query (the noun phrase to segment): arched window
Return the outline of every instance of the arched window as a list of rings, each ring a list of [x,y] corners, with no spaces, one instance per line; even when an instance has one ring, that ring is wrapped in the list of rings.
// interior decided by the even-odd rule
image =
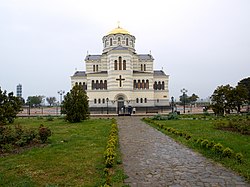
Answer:
[[[96,89],[97,89],[101,88],[99,86],[99,82],[100,81],[96,80]]]
[[[163,80],[162,83],[162,90],[165,90],[165,84]]]
[[[102,90],[104,88],[103,81],[102,79],[100,82],[100,89]]]
[[[126,60],[123,60],[123,70],[126,70]]]
[[[78,82],[76,82],[75,85],[78,85]]]
[[[157,81],[155,81],[154,84],[154,90],[157,90]]]
[[[158,87],[157,85],[159,91],[160,89],[161,91],[161,83],[162,82],[158,81]]]
[[[137,88],[140,89],[141,88],[141,84],[139,79],[138,82]]]
[[[99,105],[101,103],[101,99],[99,97],[98,101]]]
[[[83,82],[83,89],[86,90],[87,90],[87,86],[85,82]]]
[[[128,38],[126,38],[126,46],[128,46]]]
[[[117,60],[115,60],[114,63],[114,70],[117,70]]]
[[[121,40],[119,36],[118,38],[118,42],[122,41]]]
[[[119,70],[122,70],[122,57],[119,57]]]
[[[107,89],[107,80],[104,80],[104,89],[108,90]]]
[[[141,64],[141,71],[143,71],[143,64]]]
[[[98,103],[97,102],[96,98],[95,100],[94,98],[94,104]]]
[[[105,48],[107,45],[107,40],[105,40]]]
[[[95,65],[93,65],[93,72],[95,72]]]
[[[103,103],[105,103],[105,99],[103,97],[102,102]]]
[[[139,103],[139,99],[137,97],[136,99],[136,103]]]
[[[93,91],[96,87],[95,88],[95,83],[93,79],[92,82],[92,89]]]
[[[143,98],[142,99],[141,97],[140,102],[143,103]]]
[[[141,88],[144,89],[145,89],[145,80],[142,80],[142,83]]]
[[[110,46],[112,46],[112,38],[110,38]]]
[[[144,103],[147,103],[147,98],[145,98],[144,101]]]
[[[149,80],[146,80],[146,89],[149,89]]]
[[[146,71],[146,64],[144,64],[144,71]]]
[[[98,65],[96,65],[96,70],[98,73]]]
[[[81,81],[79,84],[80,85],[82,85]]]
[[[134,80],[134,88],[135,90],[137,86],[136,85],[136,80]]]

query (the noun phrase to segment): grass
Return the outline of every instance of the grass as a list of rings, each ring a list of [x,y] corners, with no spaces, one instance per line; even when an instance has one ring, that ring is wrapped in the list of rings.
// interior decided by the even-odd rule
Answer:
[[[197,120],[183,119],[181,120],[157,120],[157,124],[158,123],[163,125],[163,129],[159,129],[164,133],[170,136],[176,140],[195,150],[199,152],[205,156],[223,164],[225,166],[235,171],[246,178],[250,183],[250,136],[240,134],[235,132],[231,132],[219,130],[215,129],[214,126],[215,120]],[[192,140],[200,138],[206,139],[210,141],[214,141],[217,143],[221,143],[224,147],[228,147],[232,149],[236,152],[240,152],[244,155],[243,163],[238,163],[235,159],[224,158],[217,155],[209,150],[198,145]],[[166,127],[171,127],[180,131],[186,132],[192,136],[191,140],[186,140],[185,138],[175,135],[167,131],[163,130]],[[151,125],[155,127],[157,126]]]
[[[51,122],[44,118],[19,119],[14,122],[26,127],[33,127],[38,128],[42,124],[51,129],[52,133],[49,144],[42,148],[35,147],[19,154],[15,154],[4,157],[0,157],[0,186],[99,186],[105,183],[105,179],[103,169],[105,168],[103,155],[107,142],[108,137],[111,127],[111,120],[105,119],[92,119],[79,123],[70,124],[61,119],[55,119]],[[114,177],[117,181],[122,180],[119,176],[124,175],[122,168],[117,168],[117,173]]]

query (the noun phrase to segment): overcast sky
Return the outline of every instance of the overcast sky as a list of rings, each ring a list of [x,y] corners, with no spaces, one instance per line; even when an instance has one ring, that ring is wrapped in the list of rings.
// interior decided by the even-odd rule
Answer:
[[[120,21],[120,26],[127,30],[136,37],[136,52],[142,54],[151,53],[155,59],[154,64],[154,70],[163,69],[170,77],[169,85],[170,95],[178,98],[181,94],[180,90],[185,87],[188,91],[188,95],[195,93],[201,98],[208,98],[218,86],[228,84],[234,86],[242,79],[250,76],[250,0],[145,0],[141,1],[129,0],[124,1],[112,0],[41,0],[0,0],[0,85],[2,90],[12,91],[16,92],[16,85],[20,83],[23,85],[23,97],[34,95],[54,96],[58,98],[57,90],[70,91],[70,77],[76,70],[85,70],[84,59],[88,51],[92,54],[102,54],[102,37],[117,26],[117,21]]]

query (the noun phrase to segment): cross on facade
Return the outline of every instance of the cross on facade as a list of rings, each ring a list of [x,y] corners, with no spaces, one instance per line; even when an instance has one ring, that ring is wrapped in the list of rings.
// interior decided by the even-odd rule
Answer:
[[[120,83],[120,87],[122,87],[122,81],[126,80],[123,78],[123,80],[120,74],[119,79],[115,79],[118,81],[120,81],[119,85]]]

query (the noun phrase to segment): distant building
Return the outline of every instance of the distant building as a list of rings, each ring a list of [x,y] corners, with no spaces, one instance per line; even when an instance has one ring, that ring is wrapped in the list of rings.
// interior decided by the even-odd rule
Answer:
[[[18,97],[22,97],[22,85],[20,84],[18,84],[16,90],[16,96]]]

